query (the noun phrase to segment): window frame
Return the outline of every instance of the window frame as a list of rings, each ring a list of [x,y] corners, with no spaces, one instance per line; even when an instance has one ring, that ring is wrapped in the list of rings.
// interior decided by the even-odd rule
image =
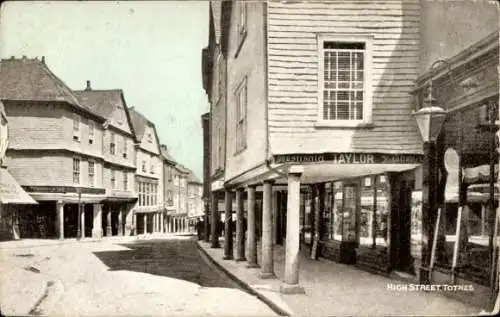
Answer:
[[[320,127],[364,127],[372,125],[372,118],[373,102],[372,97],[373,93],[372,66],[373,44],[373,35],[367,34],[361,34],[357,35],[349,34],[318,34],[317,39],[318,77],[318,97],[317,118],[315,126]],[[332,120],[323,118],[323,110],[324,106],[323,102],[324,82],[324,56],[325,52],[324,45],[325,42],[332,42],[347,43],[351,42],[360,43],[364,43],[365,47],[364,51],[363,72],[364,77],[363,84],[363,118],[359,120]]]
[[[110,170],[110,175],[111,189],[115,190],[116,188],[116,170],[112,168]]]
[[[81,125],[82,121],[80,116],[78,114],[74,113],[73,116],[73,141],[75,141],[80,142],[81,136]]]
[[[127,158],[128,156],[128,142],[127,138],[124,137],[123,142],[123,158]]]
[[[94,160],[89,160],[88,163],[88,182],[90,187],[95,187],[95,165],[96,165]],[[92,165],[92,170],[91,168]]]
[[[116,153],[116,133],[114,132],[109,132],[111,133],[110,138],[110,147],[109,151],[111,155],[115,155]]]
[[[72,167],[73,183],[75,185],[81,185],[82,181],[81,169],[81,165],[82,159],[79,157],[73,157],[73,169]],[[78,180],[76,183],[75,181],[77,176]]]
[[[125,171],[123,171],[123,189],[124,191],[128,191],[128,173]]]
[[[89,144],[92,144],[94,142],[95,134],[95,125],[94,121],[90,120],[89,121],[88,126],[89,132],[88,136]]]
[[[235,92],[235,101],[236,106],[234,128],[235,126],[234,143],[234,154],[236,155],[243,151],[247,148],[247,139],[248,105],[248,95],[247,78],[246,75],[238,86]],[[242,107],[242,98],[244,98],[244,104]],[[242,97],[242,90],[244,93]]]

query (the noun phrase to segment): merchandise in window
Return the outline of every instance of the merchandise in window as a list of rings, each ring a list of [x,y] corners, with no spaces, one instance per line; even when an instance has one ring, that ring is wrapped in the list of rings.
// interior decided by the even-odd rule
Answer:
[[[389,232],[388,229],[388,220],[390,201],[389,203],[390,196],[388,180],[385,175],[379,175],[376,179],[376,186],[377,190],[376,197],[376,213],[375,242],[376,246],[380,246],[387,247],[388,245],[387,241]]]
[[[369,246],[373,246],[374,238],[373,226],[374,208],[374,188],[373,184],[372,177],[366,177],[362,179],[361,196],[361,207],[359,221],[359,241],[360,245]]]
[[[344,190],[342,220],[342,241],[355,242],[356,240],[356,221],[357,193],[358,187],[355,185],[344,185]]]
[[[342,218],[343,196],[343,186],[342,182],[334,182],[333,193],[334,198],[333,209],[333,239],[338,241],[342,241],[342,222],[343,216]]]

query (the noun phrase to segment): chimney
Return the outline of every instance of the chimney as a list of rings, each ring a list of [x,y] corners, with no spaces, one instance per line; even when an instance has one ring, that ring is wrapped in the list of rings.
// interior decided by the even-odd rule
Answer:
[[[45,63],[45,56],[42,56],[41,59],[41,61],[44,65]]]
[[[86,81],[86,86],[85,91],[89,91],[92,90],[91,87],[91,81],[89,80]]]

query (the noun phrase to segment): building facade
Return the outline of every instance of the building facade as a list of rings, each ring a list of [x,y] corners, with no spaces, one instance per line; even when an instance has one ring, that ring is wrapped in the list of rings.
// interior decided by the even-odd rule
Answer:
[[[4,104],[9,123],[9,145],[7,151],[6,163],[11,173],[38,204],[27,207],[18,213],[18,225],[21,238],[36,237],[40,238],[57,237],[61,238],[83,236],[89,236],[101,229],[101,201],[106,198],[106,190],[103,180],[103,170],[104,162],[102,138],[106,119],[82,103],[68,87],[49,70],[44,60],[23,58],[19,59],[14,58],[2,60],[0,70],[1,99]]]
[[[383,6],[368,9],[362,1],[336,2],[252,2],[224,1],[211,3],[209,45],[204,51],[204,85],[211,104],[212,143],[211,160],[217,154],[213,125],[226,118],[225,164],[221,183],[211,178],[213,196],[222,190],[226,207],[236,200],[236,259],[246,258],[251,266],[256,265],[255,230],[262,227],[261,277],[273,277],[273,245],[286,237],[286,271],[281,291],[285,293],[301,292],[297,265],[299,249],[313,257],[322,257],[384,274],[396,274],[418,279],[421,264],[416,252],[422,257],[428,250],[411,242],[417,234],[418,221],[412,215],[412,207],[418,203],[418,192],[423,186],[423,142],[412,114],[416,109],[413,95],[424,88],[429,78],[435,79],[435,73],[426,71],[436,58],[450,58],[469,45],[467,39],[478,40],[477,35],[498,31],[498,8],[493,2],[483,1],[479,6],[486,18],[469,10],[476,2],[410,1],[385,1]],[[226,69],[223,86],[227,108],[221,113],[215,110],[217,73],[216,47],[219,43]],[[232,233],[226,222],[224,251],[227,258],[233,257]],[[475,28],[441,20],[441,14],[456,22],[457,16],[468,16]],[[247,254],[242,253],[243,221],[248,221]],[[498,82],[488,81],[491,100],[498,100]],[[492,65],[484,78],[499,76]],[[261,224],[257,224],[258,207],[262,207]],[[262,196],[262,206],[255,197],[260,191]],[[445,66],[439,74],[446,78]],[[217,221],[221,218],[217,214],[211,219]],[[248,207],[245,215],[243,199]],[[497,56],[491,51],[493,62]],[[472,140],[474,146],[483,146]]]
[[[189,170],[189,174],[187,180],[187,215],[188,219],[189,231],[193,232],[195,230],[197,222],[202,218],[204,213],[203,206],[202,195],[203,197],[203,183],[195,176],[191,170]]]
[[[177,163],[170,153],[169,154],[168,148],[165,144],[161,144],[161,152],[163,163],[163,173],[164,205],[164,209],[166,214],[164,220],[165,232],[172,232],[171,223],[171,215],[176,213],[176,206],[174,198],[174,193],[178,190],[174,182],[176,171],[175,166]]]
[[[138,142],[136,145],[136,161],[137,167],[135,178],[135,186],[138,193],[138,200],[134,208],[134,212],[136,219],[136,229],[137,234],[141,234],[163,232],[164,212],[163,201],[164,203],[163,190],[163,160],[161,156],[159,139],[158,139],[155,125],[141,114],[132,108],[130,109],[133,125],[137,135]]]
[[[107,120],[102,125],[102,133],[98,135],[103,157],[101,172],[102,184],[105,189],[106,198],[101,201],[102,207],[102,232],[94,232],[93,236],[98,237],[102,235],[109,236],[133,235],[132,207],[137,200],[137,193],[133,183],[136,169],[136,150],[134,146],[137,142],[129,111],[122,90],[96,90],[91,88],[91,82],[87,81],[86,90],[74,91],[80,102]],[[90,124],[88,138],[82,140],[91,144],[95,142],[93,134],[94,127]],[[87,164],[89,179],[91,183],[94,163],[90,160]],[[74,122],[74,134],[78,134],[77,127],[78,122]]]

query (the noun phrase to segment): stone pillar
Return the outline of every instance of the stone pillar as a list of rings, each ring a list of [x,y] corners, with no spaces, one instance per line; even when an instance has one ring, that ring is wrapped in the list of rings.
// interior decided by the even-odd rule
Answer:
[[[219,236],[218,223],[220,219],[219,215],[218,214],[218,201],[217,194],[216,194],[212,192],[210,195],[211,205],[211,219],[210,223],[211,227],[211,248],[220,248]]]
[[[158,213],[156,212],[154,213],[153,214],[153,233],[157,233],[159,231],[158,228],[159,224],[159,220]]]
[[[112,219],[111,217],[112,213],[111,209],[108,209],[107,214],[107,223],[106,232],[106,236],[112,236],[112,225],[111,221]]]
[[[56,205],[57,221],[58,227],[58,231],[59,239],[62,240],[64,239],[64,203],[60,201],[57,201]]]
[[[142,216],[142,222],[144,225],[144,227],[143,234],[147,234],[148,232],[148,215],[147,213],[143,213]]]
[[[172,217],[168,217],[168,232],[171,233],[173,232],[173,219]]]
[[[258,267],[257,260],[256,220],[255,210],[256,204],[256,185],[250,185],[247,189],[247,214],[248,212],[247,221],[247,238],[248,257],[248,261],[247,268],[254,268]]]
[[[236,215],[237,219],[236,220],[236,261],[242,261],[246,260],[245,255],[245,229],[244,214],[243,197],[244,191],[243,193],[243,188],[238,188],[236,192],[236,202],[237,206]]]
[[[278,234],[277,230],[278,226],[278,193],[279,192],[276,191],[272,192],[272,215],[273,219],[272,224],[272,240],[273,244],[277,244],[278,242],[277,234]]]
[[[101,239],[103,235],[102,222],[102,204],[93,204],[93,223],[92,234],[92,238],[97,239]]]
[[[300,213],[300,178],[303,168],[300,166],[291,166],[288,173],[288,189],[287,212],[287,230],[286,243],[285,266],[285,270],[284,283],[280,286],[280,291],[287,294],[304,293],[304,289],[299,284],[299,253]]]
[[[124,235],[129,236],[133,234],[133,229],[132,231],[133,226],[134,212],[133,210],[126,210],[130,207],[126,205],[125,207],[124,205],[125,222],[125,226]]]
[[[263,190],[263,201],[262,224],[262,237],[261,248],[262,256],[260,278],[275,278],[276,276],[274,272],[273,248],[272,231],[272,221],[273,223],[272,214],[272,189],[273,181],[266,180],[268,181],[264,181]]]
[[[86,205],[82,204],[77,208],[81,208],[80,217],[80,222],[81,226],[80,231],[80,238],[83,239],[85,238],[85,206]]]
[[[164,233],[164,216],[163,212],[160,212],[159,215],[159,229],[160,233]]]
[[[204,200],[204,241],[208,243],[210,240],[210,226],[209,222],[210,222],[209,218],[210,212],[209,207],[209,203],[207,199],[205,197]]]
[[[123,236],[123,206],[120,206],[120,208],[118,214],[118,226],[117,235],[119,236]]]
[[[227,260],[229,259],[233,259],[233,244],[232,225],[231,227],[232,219],[232,194],[233,194],[230,190],[226,189],[225,192],[225,210],[224,233],[224,255],[223,259]]]

